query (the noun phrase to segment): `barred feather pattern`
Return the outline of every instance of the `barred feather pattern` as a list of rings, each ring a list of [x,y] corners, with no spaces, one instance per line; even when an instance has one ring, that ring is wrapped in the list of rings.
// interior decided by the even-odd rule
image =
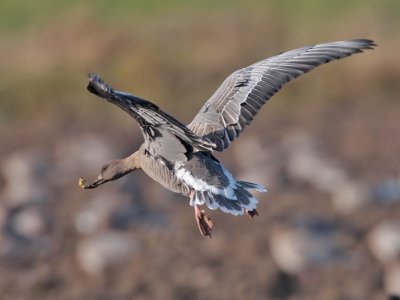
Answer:
[[[264,104],[288,82],[312,70],[317,67],[333,60],[337,60],[361,52],[366,49],[372,49],[376,45],[373,41],[364,39],[349,40],[308,46],[282,53],[260,61],[254,64],[236,71],[226,78],[219,88],[203,106],[188,127],[195,134],[214,144],[213,150],[222,151],[232,143],[251,122]]]
[[[229,181],[228,185],[221,187],[217,187],[214,185],[208,183],[204,180],[196,177],[188,170],[178,164],[175,169],[177,177],[194,191],[194,194],[190,202],[190,206],[201,205],[207,205],[208,208],[212,210],[220,209],[224,212],[236,215],[242,215],[245,209],[249,211],[255,210],[259,201],[247,190],[254,189],[260,192],[267,192],[267,189],[263,185],[243,181],[239,181],[234,178],[230,172],[221,166],[224,174]]]

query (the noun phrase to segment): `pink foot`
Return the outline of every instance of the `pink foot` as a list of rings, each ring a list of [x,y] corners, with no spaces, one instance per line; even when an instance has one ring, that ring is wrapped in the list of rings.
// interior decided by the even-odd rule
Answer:
[[[196,204],[195,207],[195,218],[200,232],[203,236],[207,236],[211,239],[211,235],[212,229],[214,225],[211,219],[206,215],[204,210],[200,210],[198,206]]]

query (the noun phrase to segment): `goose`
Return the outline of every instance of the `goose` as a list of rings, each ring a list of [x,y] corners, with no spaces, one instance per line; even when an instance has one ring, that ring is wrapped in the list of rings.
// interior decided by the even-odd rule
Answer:
[[[185,195],[190,199],[190,206],[194,207],[195,217],[200,233],[210,238],[214,223],[200,206],[205,204],[211,210],[219,209],[233,215],[242,215],[246,212],[252,219],[258,215],[257,207],[258,201],[249,191],[267,192],[266,188],[262,185],[236,179],[218,160],[212,153],[224,151],[242,132],[251,122],[263,105],[288,82],[323,64],[374,48],[376,45],[373,40],[363,39],[341,41],[312,45],[281,53],[238,70],[229,75],[222,84],[200,110],[190,124],[185,125],[162,110],[155,104],[132,94],[115,90],[94,73],[89,74],[88,91],[116,105],[133,117],[139,125],[144,141],[137,151],[125,158],[109,161],[102,168],[97,178],[89,184],[84,178],[79,178],[79,186],[85,189],[94,189],[107,182],[115,180],[135,170],[141,169],[150,177],[171,191]]]

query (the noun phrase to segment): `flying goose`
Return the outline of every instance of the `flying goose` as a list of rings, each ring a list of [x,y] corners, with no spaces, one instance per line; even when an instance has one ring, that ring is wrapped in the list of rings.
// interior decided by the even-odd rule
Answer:
[[[151,102],[131,94],[115,90],[94,73],[90,74],[87,89],[92,93],[118,106],[132,116],[138,122],[145,141],[137,151],[126,158],[110,161],[103,166],[97,179],[89,184],[81,177],[78,184],[85,189],[95,188],[109,181],[115,180],[137,169],[141,169],[149,176],[169,190],[190,197],[190,205],[194,207],[195,216],[201,235],[211,237],[213,222],[199,206],[206,204],[208,208],[214,210],[218,208],[224,212],[239,216],[245,212],[252,218],[258,214],[257,209],[258,200],[248,191],[253,189],[262,192],[268,191],[263,185],[238,180],[214,157],[213,152],[225,150],[250,123],[264,103],[272,97],[286,83],[322,64],[358,53],[365,49],[372,49],[376,45],[373,41],[365,39],[348,40],[308,46],[279,54],[233,72],[203,106],[190,124],[186,126]]]

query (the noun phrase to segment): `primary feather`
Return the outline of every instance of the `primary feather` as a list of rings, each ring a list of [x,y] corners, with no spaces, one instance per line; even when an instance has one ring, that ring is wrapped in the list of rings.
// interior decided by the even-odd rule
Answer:
[[[365,39],[356,39],[329,43],[312,45],[279,54],[233,72],[222,84],[200,110],[188,127],[197,135],[215,144],[213,150],[221,151],[227,148],[253,119],[263,105],[277,92],[281,89],[284,84],[311,70],[320,65],[360,52],[364,49],[371,49],[375,45],[373,41]]]

